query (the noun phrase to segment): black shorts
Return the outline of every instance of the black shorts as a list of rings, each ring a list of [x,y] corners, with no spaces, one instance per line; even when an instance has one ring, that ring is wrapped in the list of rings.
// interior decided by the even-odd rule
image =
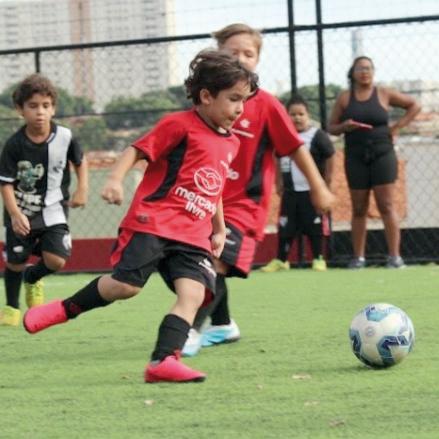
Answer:
[[[227,274],[228,277],[236,277],[247,278],[252,266],[255,255],[257,242],[256,242],[255,238],[248,236],[231,224],[226,222],[226,226],[227,234],[224,249],[219,259],[230,267]]]
[[[317,213],[312,203],[309,191],[300,192],[288,191],[284,191],[282,196],[279,220],[279,236],[286,238],[294,238],[298,233],[302,233],[308,236],[319,236],[323,235],[323,226],[324,222],[322,216]]]
[[[28,236],[24,237],[16,235],[10,227],[6,227],[4,251],[3,252],[4,260],[13,264],[21,264],[26,262],[32,254],[40,256],[43,251],[55,254],[65,259],[70,258],[72,245],[70,232],[67,224],[60,224],[39,229],[32,229]]]
[[[350,189],[359,190],[363,190],[370,189],[375,186],[394,183],[396,181],[398,173],[398,167],[396,154],[393,148],[386,153],[373,157],[369,160],[365,160],[364,157],[348,154],[350,155],[345,155],[345,171],[348,183]]]
[[[111,261],[113,268],[112,277],[118,281],[139,287],[144,286],[152,273],[158,271],[169,288],[175,292],[174,281],[180,278],[186,278],[201,282],[210,292],[215,293],[216,273],[209,252],[197,247],[149,234],[122,229],[119,234],[118,239],[112,252]]]

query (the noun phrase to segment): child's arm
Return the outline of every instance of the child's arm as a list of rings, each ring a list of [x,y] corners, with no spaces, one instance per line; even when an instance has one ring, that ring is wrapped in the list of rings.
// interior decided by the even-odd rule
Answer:
[[[214,257],[219,258],[223,250],[225,242],[226,234],[226,228],[224,220],[222,199],[218,203],[216,212],[212,219],[213,230],[213,234],[211,238],[212,253]]]
[[[324,179],[327,186],[331,191],[331,189],[333,176],[334,175],[335,159],[335,154],[334,154],[326,160],[325,164],[324,175]]]
[[[311,155],[307,149],[303,147],[300,147],[291,154],[291,159],[295,161],[296,164],[305,176],[310,186],[311,198],[313,204],[317,211],[323,213],[330,211],[335,201],[335,197],[328,189]]]
[[[1,184],[1,194],[3,199],[4,205],[11,218],[11,222],[14,233],[18,235],[25,236],[29,234],[31,230],[30,224],[27,216],[23,214],[17,204],[14,191],[14,188],[12,184]]]
[[[115,204],[120,205],[123,200],[123,187],[122,182],[128,171],[133,167],[136,162],[144,157],[141,151],[129,145],[123,152],[113,167],[107,179],[101,192],[102,198],[111,204]]]
[[[76,191],[72,195],[69,206],[74,208],[79,207],[83,207],[87,203],[88,195],[88,165],[85,154],[82,161],[79,166],[73,166],[77,177],[77,184]]]

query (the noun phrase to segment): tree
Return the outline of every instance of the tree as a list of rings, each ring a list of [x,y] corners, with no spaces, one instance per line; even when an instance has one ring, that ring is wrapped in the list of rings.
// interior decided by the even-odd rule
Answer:
[[[177,95],[166,91],[152,91],[144,94],[138,98],[126,97],[119,97],[115,98],[105,106],[105,120],[108,127],[113,130],[122,129],[128,129],[143,128],[148,129],[168,111],[172,111],[181,108]]]
[[[65,89],[59,88],[57,90],[58,94],[56,116],[60,117],[67,116],[77,116],[93,112],[93,102],[89,98],[78,96],[73,96],[68,93]]]
[[[58,96],[56,114],[58,117],[69,116],[76,116],[85,114],[93,111],[93,104],[91,100],[85,97],[78,97],[70,95],[65,89],[57,88],[57,92]],[[15,83],[4,90],[0,95],[0,105],[13,109],[14,107],[12,100],[12,94],[18,85],[18,83]]]
[[[15,111],[3,105],[0,105],[0,149],[2,149],[5,142],[22,124],[22,120],[20,119]]]
[[[79,142],[84,151],[104,149],[108,149],[108,137],[107,128],[104,120],[100,117],[87,117],[87,118],[78,123],[76,123],[72,128],[73,133]]]

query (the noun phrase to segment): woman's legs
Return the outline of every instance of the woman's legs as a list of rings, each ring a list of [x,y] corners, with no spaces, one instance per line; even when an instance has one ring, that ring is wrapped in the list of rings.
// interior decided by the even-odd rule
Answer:
[[[377,206],[383,221],[388,250],[390,256],[395,257],[400,255],[400,233],[399,220],[394,201],[394,193],[395,185],[393,184],[387,184],[375,186],[373,189]]]
[[[369,200],[370,190],[368,189],[364,190],[352,189],[350,191],[352,207],[351,233],[354,257],[358,258],[363,257],[364,259],[365,253],[367,230],[366,226],[367,222],[367,215],[369,204]]]

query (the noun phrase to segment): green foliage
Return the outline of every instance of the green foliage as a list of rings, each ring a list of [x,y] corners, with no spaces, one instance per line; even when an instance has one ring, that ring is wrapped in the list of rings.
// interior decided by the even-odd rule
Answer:
[[[61,88],[57,88],[58,97],[57,102],[57,109],[56,113],[57,117],[72,116],[85,114],[93,111],[93,104],[90,99],[83,97],[76,97],[71,95],[65,90]],[[13,109],[12,94],[18,84],[18,82],[6,88],[0,95],[0,105]]]
[[[15,110],[0,104],[0,148],[2,148],[5,142],[23,123],[23,122],[18,116]]]
[[[83,97],[78,97],[70,95],[67,91],[61,88],[57,88],[58,93],[57,108],[56,113],[57,117],[70,116],[77,116],[93,112],[93,104],[91,100],[87,98]]]
[[[18,84],[15,84],[8,87],[0,93],[0,105],[8,108],[13,109],[14,107],[12,100],[12,94],[15,89],[17,85]]]
[[[148,129],[168,111],[181,108],[177,89],[174,94],[168,91],[159,91],[149,92],[144,94],[138,98],[128,97],[119,97],[115,98],[105,106],[105,113],[110,113],[105,115],[105,120],[108,127],[113,130],[140,128]]]
[[[74,136],[77,138],[84,151],[103,149],[107,149],[108,135],[105,121],[100,117],[88,117],[88,118],[77,124],[73,129]]]
[[[179,85],[177,86],[173,86],[169,88],[168,87],[168,91],[173,98],[178,104],[180,108],[184,109],[185,108],[191,108],[192,106],[192,100],[187,98],[186,90],[184,86],[185,85]]]
[[[143,291],[135,298],[87,313],[68,323],[31,336],[21,328],[1,327],[0,395],[4,408],[1,420],[1,437],[42,439],[51,438],[163,438],[316,439],[348,438],[353,439],[414,439],[437,439],[439,428],[437,409],[439,401],[437,322],[439,268],[435,265],[395,270],[369,268],[362,271],[331,269],[324,273],[295,269],[282,273],[267,274],[253,272],[248,280],[232,279],[228,281],[233,316],[241,327],[242,341],[228,345],[206,348],[195,358],[184,359],[185,363],[209,374],[206,382],[199,384],[143,384],[142,371],[154,346],[158,325],[175,299],[158,276],[153,275]],[[415,349],[402,364],[386,370],[372,370],[362,365],[351,352],[348,337],[349,324],[355,313],[370,302],[389,302],[404,309],[413,321],[417,334]],[[46,277],[47,300],[67,297],[92,280],[92,274]]]

